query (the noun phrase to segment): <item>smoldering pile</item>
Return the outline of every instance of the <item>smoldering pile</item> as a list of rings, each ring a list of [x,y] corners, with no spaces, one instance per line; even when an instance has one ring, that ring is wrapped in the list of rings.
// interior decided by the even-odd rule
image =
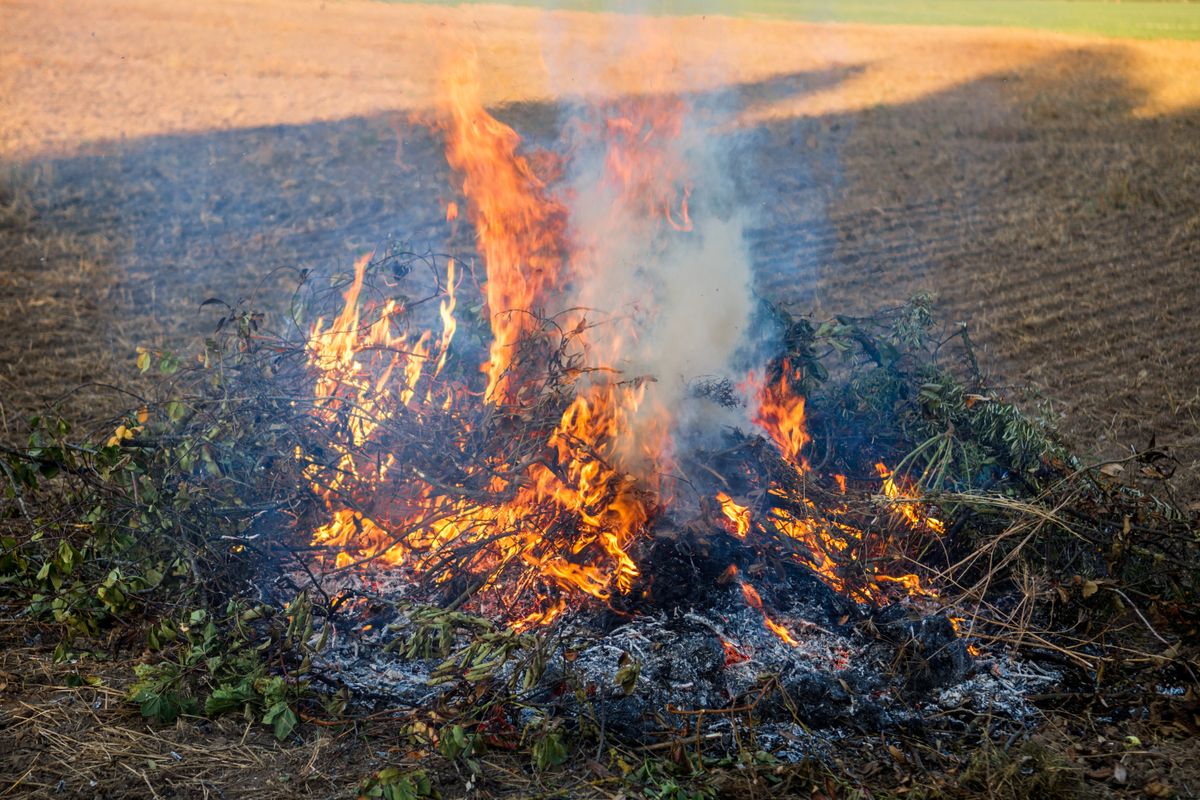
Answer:
[[[694,586],[692,605],[623,616],[592,611],[570,613],[550,628],[519,635],[478,617],[394,600],[405,592],[376,581],[355,598],[334,623],[329,647],[313,662],[313,670],[332,685],[349,687],[366,709],[451,709],[470,696],[495,707],[495,714],[520,730],[538,719],[557,719],[606,731],[621,741],[646,743],[699,734],[709,752],[737,749],[739,735],[761,737],[780,758],[804,758],[848,732],[935,731],[941,734],[964,730],[977,715],[993,716],[996,725],[1024,726],[1038,715],[1024,697],[1061,681],[1062,672],[1000,654],[972,654],[948,617],[904,602],[876,609],[844,599],[800,570],[771,585],[767,598],[796,633],[796,642],[787,643],[764,627],[761,614],[746,604],[736,584]]]

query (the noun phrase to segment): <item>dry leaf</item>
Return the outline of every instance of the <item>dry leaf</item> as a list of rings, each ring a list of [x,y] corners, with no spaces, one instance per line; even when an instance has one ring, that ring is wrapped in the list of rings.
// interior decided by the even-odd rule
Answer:
[[[1173,792],[1172,787],[1160,780],[1156,779],[1149,782],[1143,789],[1146,795],[1150,797],[1169,797]]]

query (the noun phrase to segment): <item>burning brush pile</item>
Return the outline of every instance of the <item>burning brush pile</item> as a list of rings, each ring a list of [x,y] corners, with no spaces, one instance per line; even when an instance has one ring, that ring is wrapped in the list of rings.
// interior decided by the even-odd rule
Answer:
[[[813,382],[815,330],[793,321],[783,333],[799,349],[783,351],[740,384],[711,378],[695,381],[674,404],[711,426],[683,446],[668,408],[652,406],[655,381],[582,365],[589,325],[562,326],[528,313],[516,340],[520,361],[492,353],[478,379],[446,356],[455,329],[454,264],[448,261],[441,332],[391,335],[384,323],[398,321],[390,301],[372,303],[380,316],[360,319],[368,263],[358,264],[340,317],[315,323],[307,351],[317,376],[312,407],[320,446],[296,452],[319,503],[292,530],[312,533],[308,573],[351,621],[332,636],[335,648],[319,662],[359,692],[428,704],[446,688],[446,658],[476,680],[520,673],[525,690],[545,703],[573,682],[619,700],[608,725],[643,734],[663,726],[654,709],[726,709],[774,695],[772,716],[812,724],[884,725],[922,713],[903,706],[906,689],[927,693],[957,685],[972,673],[974,648],[958,631],[967,621],[944,613],[934,571],[945,562],[946,524],[911,481],[899,478],[868,448],[840,455],[829,442],[813,466],[802,385]],[[1016,715],[1026,712],[997,672],[970,690]],[[454,647],[483,632],[506,642],[493,653],[454,656]],[[521,633],[551,633],[555,646]]]
[[[965,329],[938,330],[925,297],[867,319],[841,317],[816,324],[754,296],[736,190],[704,111],[675,96],[651,96],[578,108],[557,151],[535,151],[482,107],[472,80],[456,74],[434,119],[454,180],[445,218],[470,247],[455,258],[386,247],[324,285],[305,275],[289,331],[268,333],[259,314],[230,305],[199,360],[163,386],[168,397],[132,413],[71,479],[128,475],[100,514],[128,548],[145,547],[153,530],[190,549],[188,559],[137,555],[143,563],[165,563],[151,587],[169,583],[188,562],[209,606],[247,597],[265,609],[288,607],[288,674],[384,707],[455,720],[496,746],[564,718],[599,736],[666,737],[727,749],[753,734],[764,748],[799,758],[821,744],[809,731],[936,727],[954,734],[980,714],[1022,726],[1035,714],[1032,697],[1125,686],[1153,666],[1155,692],[1168,696],[1192,679],[1191,652],[1168,628],[1187,624],[1197,565],[1187,514],[1075,461],[1050,434],[984,385]],[[1130,457],[1165,476],[1170,457],[1151,449]]]
[[[690,207],[689,168],[706,155],[687,145],[686,109],[680,100],[648,100],[597,110],[576,136],[600,138],[599,169],[575,168],[583,176],[555,194],[518,150],[519,137],[477,105],[469,83],[454,83],[446,133],[448,162],[458,174],[483,264],[426,259],[436,285],[427,300],[412,302],[401,295],[410,265],[393,258],[358,260],[336,317],[318,319],[307,331],[305,367],[314,380],[308,404],[317,447],[297,450],[305,478],[323,504],[312,537],[323,574],[382,573],[426,596],[460,600],[519,631],[549,625],[569,611],[600,607],[619,615],[703,598],[713,585],[729,586],[760,612],[765,626],[790,645],[797,640],[764,606],[754,576],[799,570],[853,603],[936,596],[913,571],[914,553],[945,534],[945,524],[908,478],[894,477],[877,452],[833,462],[829,444],[815,468],[806,411],[807,388],[828,377],[814,349],[818,339],[840,344],[801,321],[755,319],[737,219]],[[488,347],[459,346],[460,293],[471,283],[480,287],[482,329],[468,334]],[[422,330],[420,305],[437,301],[436,327]]]
[[[1047,433],[984,389],[964,330],[937,342],[925,298],[869,321],[840,318],[817,327],[753,297],[739,213],[701,112],[672,96],[581,108],[567,132],[569,157],[522,151],[519,135],[484,110],[468,75],[449,79],[444,112],[435,119],[460,194],[446,205],[447,221],[472,231],[477,258],[415,257],[398,249],[359,259],[336,293],[314,292],[303,305],[329,311],[304,329],[304,344],[271,366],[276,382],[310,391],[270,410],[298,432],[291,456],[311,494],[284,526],[302,575],[328,603],[318,664],[326,678],[375,699],[439,708],[458,692],[507,698],[487,705],[504,719],[560,713],[636,737],[700,729],[707,714],[725,720],[706,735],[727,739],[739,714],[772,721],[793,739],[805,726],[890,727],[965,708],[1022,722],[1032,712],[1022,696],[1063,680],[1064,668],[1095,670],[1100,651],[1076,631],[1062,641],[1029,631],[1038,616],[1009,576],[1030,541],[1053,545],[1078,574],[1098,575],[1109,568],[1091,540],[1034,498],[1078,476],[1077,465]],[[1035,644],[1053,659],[1019,661],[1014,646]],[[970,388],[937,361],[952,349]],[[242,348],[263,355],[263,346],[249,335]],[[1055,585],[1053,598],[1080,591]]]
[[[415,623],[401,612],[372,616],[379,601],[421,603],[468,612],[515,632],[571,631],[573,660],[564,651],[544,654],[542,676],[526,674],[528,691],[553,692],[573,670],[584,684],[634,698],[619,716],[624,727],[662,727],[651,709],[740,707],[761,694],[760,675],[777,676],[776,716],[812,723],[888,718],[886,698],[899,699],[905,686],[940,689],[960,682],[971,670],[970,646],[955,631],[964,621],[941,614],[937,581],[922,565],[923,553],[945,550],[946,523],[909,478],[895,476],[867,437],[852,454],[812,446],[805,389],[826,376],[814,349],[820,337],[802,321],[753,319],[748,270],[736,244],[737,219],[693,203],[689,167],[712,171],[680,100],[644,100],[591,111],[575,132],[574,152],[598,149],[595,166],[558,165],[580,178],[556,193],[519,151],[517,134],[481,109],[466,81],[456,81],[444,125],[448,163],[460,177],[465,213],[478,238],[481,265],[433,258],[437,323],[422,330],[420,304],[400,298],[407,266],[394,259],[359,259],[337,315],[311,324],[306,343],[312,435],[295,453],[319,506],[297,526],[315,548],[310,569],[329,596],[356,597],[368,632],[350,641],[358,657],[338,656],[347,684],[427,702],[428,684],[400,666],[361,657],[365,643],[387,644]],[[462,288],[477,282],[483,296],[481,348],[459,345]],[[748,339],[767,330],[767,356]],[[991,682],[996,697],[1013,693],[999,681]],[[478,656],[463,665],[482,676]]]

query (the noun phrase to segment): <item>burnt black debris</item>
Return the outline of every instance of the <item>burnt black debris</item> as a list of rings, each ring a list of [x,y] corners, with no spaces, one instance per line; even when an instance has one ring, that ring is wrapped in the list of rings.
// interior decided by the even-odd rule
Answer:
[[[525,662],[518,656],[501,665],[484,681],[494,691],[513,691],[513,714],[537,714],[596,725],[626,741],[651,742],[689,730],[699,715],[706,717],[707,746],[734,745],[735,733],[750,724],[789,757],[804,758],[847,732],[920,731],[934,712],[952,726],[955,711],[982,713],[1022,726],[1036,713],[1022,698],[1062,677],[1001,657],[973,658],[949,619],[940,613],[925,613],[914,603],[904,602],[878,609],[859,607],[844,615],[848,602],[798,570],[769,584],[769,612],[796,634],[796,644],[788,644],[765,627],[762,612],[746,604],[737,584],[692,584],[693,603],[678,597],[670,607],[660,602],[636,615],[586,610],[571,614],[536,636],[546,649],[535,681],[513,690]],[[444,664],[470,645],[478,632],[459,631],[447,650],[452,656],[410,657],[395,642],[411,641],[418,634],[412,608],[398,603],[387,621],[376,614],[367,632],[359,619],[337,623],[332,645],[314,666],[377,707],[438,707],[465,687],[462,675],[447,677]],[[405,586],[377,574],[370,584],[400,598]],[[823,593],[838,599],[823,603]]]

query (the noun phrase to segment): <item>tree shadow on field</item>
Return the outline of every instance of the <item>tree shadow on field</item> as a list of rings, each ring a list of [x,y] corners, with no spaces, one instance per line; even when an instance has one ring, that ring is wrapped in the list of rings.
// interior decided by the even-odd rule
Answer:
[[[1158,444],[1175,443],[1193,475],[1200,452],[1200,377],[1197,260],[1200,256],[1200,203],[1194,190],[1200,162],[1200,115],[1194,109],[1159,118],[1137,118],[1146,93],[1132,82],[1120,46],[1070,52],[908,101],[856,110],[777,118],[720,134],[740,200],[749,213],[748,245],[760,294],[819,313],[872,311],[924,288],[938,292],[944,319],[969,321],[991,364],[1010,380],[1034,383],[1058,402],[1080,444],[1111,450],[1158,437]],[[446,221],[445,206],[459,197],[436,134],[397,115],[381,114],[308,124],[163,136],[93,146],[95,153],[13,165],[33,212],[21,224],[0,226],[10,275],[3,285],[5,406],[25,413],[65,390],[71,377],[122,381],[135,343],[179,346],[213,325],[197,305],[209,296],[233,299],[258,291],[261,305],[283,310],[298,269],[345,269],[355,254],[391,238],[467,259],[473,254],[473,233],[466,224]],[[784,75],[691,96],[697,107],[768,111],[774,106],[802,107],[805,96],[851,88],[861,66]],[[528,102],[495,111],[533,145],[551,145],[562,131],[561,104]],[[55,328],[55,314],[83,319],[68,335]],[[112,410],[97,399],[76,411]],[[84,258],[93,268],[71,270]]]

